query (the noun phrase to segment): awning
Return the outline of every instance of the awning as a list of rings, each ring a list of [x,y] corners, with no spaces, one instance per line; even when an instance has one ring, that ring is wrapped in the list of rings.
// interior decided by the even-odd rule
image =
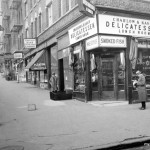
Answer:
[[[47,69],[46,66],[46,55],[45,50],[41,50],[43,51],[38,52],[25,68],[26,71],[30,70],[28,69],[33,70],[43,70]]]

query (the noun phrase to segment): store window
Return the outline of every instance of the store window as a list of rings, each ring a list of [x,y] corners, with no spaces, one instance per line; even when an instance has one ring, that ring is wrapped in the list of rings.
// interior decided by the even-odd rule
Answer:
[[[33,38],[33,22],[31,22],[31,38]]]
[[[85,63],[84,58],[84,50],[83,50],[81,45],[77,45],[79,46],[74,47],[74,56],[73,54],[74,58],[73,70],[74,72],[74,91],[81,92],[85,93],[85,70],[84,61]]]
[[[37,37],[37,18],[35,18],[35,37]]]
[[[42,83],[47,82],[48,82],[47,75],[47,70],[44,70],[40,71],[40,76],[39,74],[40,82],[44,82]]]
[[[28,14],[28,7],[27,0],[24,4],[25,8],[25,18]]]
[[[42,15],[43,14],[39,13],[39,33],[43,32],[42,31]]]
[[[71,0],[61,0],[61,14],[62,16],[65,15],[69,10],[70,12],[71,6]]]
[[[132,68],[132,81],[137,80],[138,78],[138,76],[136,76],[136,71],[138,70],[142,71],[145,76],[146,80],[147,97],[149,100],[150,96],[150,56],[149,47],[150,43],[147,41],[139,41],[138,46],[139,46],[137,50],[137,59],[136,63],[135,68]],[[138,99],[137,93],[137,89],[133,87],[133,99],[136,100]]]
[[[90,60],[91,64],[90,67],[91,75],[92,89],[94,91],[98,91],[98,71],[97,64],[98,62],[96,60],[96,56],[93,54],[90,55]]]
[[[145,74],[146,78],[147,89],[148,88],[150,88],[150,54],[149,49],[138,49],[138,55],[137,64],[135,70],[133,70],[133,75],[135,75],[136,70],[140,70]]]
[[[52,14],[53,9],[52,11],[53,7],[51,6],[53,6],[52,2],[48,4],[46,8],[46,13],[47,23],[47,27],[51,26],[53,22],[53,12]]]

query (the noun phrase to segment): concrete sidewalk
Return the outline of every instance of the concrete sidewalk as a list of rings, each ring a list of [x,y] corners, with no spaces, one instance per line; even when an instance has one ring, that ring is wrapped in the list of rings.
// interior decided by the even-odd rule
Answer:
[[[81,102],[76,100],[56,101],[50,100],[49,95],[49,91],[40,89],[34,86],[27,83],[20,83],[18,84],[14,81],[5,81],[2,78],[0,82],[3,84],[3,90],[0,85],[1,90],[0,94],[1,94],[3,98],[0,102],[0,114],[3,110],[3,118],[1,114],[1,122],[8,122],[8,120],[13,120],[12,123],[9,123],[5,126],[0,126],[0,147],[8,145],[20,145],[24,146],[25,150],[81,150],[108,149],[109,147],[133,143],[135,142],[146,141],[150,139],[150,103],[147,103],[147,110],[139,110],[140,104],[135,104],[129,105],[128,102],[118,102],[112,101],[106,102],[95,101],[87,103]],[[4,92],[2,92],[6,87],[9,92],[13,89],[13,93],[17,93],[19,94],[9,101],[11,96],[12,98],[14,94],[2,95]],[[33,111],[28,111],[28,104],[36,104],[37,110]]]

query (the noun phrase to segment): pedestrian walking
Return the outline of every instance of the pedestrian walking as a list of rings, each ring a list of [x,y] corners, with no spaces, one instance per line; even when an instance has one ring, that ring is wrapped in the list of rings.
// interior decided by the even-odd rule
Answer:
[[[134,86],[136,86],[138,93],[139,101],[140,101],[142,106],[141,107],[140,109],[143,110],[147,109],[146,108],[147,93],[146,88],[146,82],[145,75],[139,70],[137,70],[136,73],[137,77],[138,75],[138,80],[134,81],[133,85],[134,83]]]
[[[56,74],[55,76],[55,72],[53,72],[51,77],[49,81],[50,85],[51,92],[57,92],[58,88],[57,84],[58,80]]]

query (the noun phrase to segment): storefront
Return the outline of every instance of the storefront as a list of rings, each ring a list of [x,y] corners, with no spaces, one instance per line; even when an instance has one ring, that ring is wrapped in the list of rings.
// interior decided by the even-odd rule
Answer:
[[[150,34],[150,21],[147,19],[141,19],[136,17],[132,15],[127,15],[124,17],[115,13],[109,13],[106,15],[98,14],[93,18],[89,18],[70,29],[69,32],[70,47],[72,48],[72,65],[74,82],[73,85],[73,94],[75,98],[85,101],[96,100],[128,100],[130,104],[135,100],[137,100],[136,93],[135,95],[136,90],[132,88],[132,80],[135,76],[135,72],[138,68],[146,74],[147,82],[147,88],[149,85],[148,80],[150,73],[149,68],[149,57],[148,38]],[[146,48],[142,48],[142,44],[140,44],[144,42],[146,43]]]
[[[88,52],[90,56],[90,66],[91,86],[92,100],[97,99],[110,100],[108,99],[115,100],[125,100],[125,71],[126,67],[125,58],[125,53],[127,45],[126,41],[126,37],[116,36],[97,35],[85,41],[86,45],[85,49],[87,54]]]
[[[38,52],[31,60],[25,68],[25,69],[27,72],[27,77],[28,79],[26,80],[32,84],[36,85],[44,89],[47,89],[48,87],[47,69],[46,62],[46,55],[45,50],[41,50],[43,51]]]

